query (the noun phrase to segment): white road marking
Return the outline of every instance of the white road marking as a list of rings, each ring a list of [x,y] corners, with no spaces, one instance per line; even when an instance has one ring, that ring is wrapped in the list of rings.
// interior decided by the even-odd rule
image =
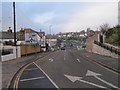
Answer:
[[[66,48],[64,51],[66,52]]]
[[[78,80],[82,79],[82,77],[73,76],[69,75],[65,75],[64,73],[64,76],[68,78],[70,81],[74,82]]]
[[[41,71],[42,71],[51,82],[58,90],[61,90],[53,81],[41,68],[34,62],[33,62],[40,70]]]
[[[83,80],[77,80],[88,84],[95,86],[99,88],[107,88],[105,87],[100,85],[90,82]]]
[[[66,60],[66,51],[65,49],[64,56],[64,60]]]
[[[86,83],[91,85],[94,86],[101,88],[107,88],[105,87],[100,85],[90,82],[83,80],[82,81],[82,77],[73,76],[67,75],[63,75],[66,77],[71,81],[73,82],[78,81]]]
[[[101,76],[101,74],[93,72],[94,71],[87,70],[86,76]]]
[[[116,89],[120,90],[120,88],[104,80],[99,77],[95,76],[95,78],[96,78],[104,83],[105,83],[110,86],[114,88],[118,88]]]
[[[77,59],[78,62],[80,62],[80,59]]]
[[[35,70],[39,68],[32,68],[30,69],[25,69],[25,71],[30,70]]]
[[[20,80],[22,82],[27,81],[40,79],[45,78],[43,77],[35,77],[37,78],[32,78]]]
[[[53,62],[53,59],[51,58],[48,60],[51,62]]]
[[[92,71],[88,70],[86,74],[86,76],[92,76],[104,83],[114,88],[116,88],[120,89],[120,88],[104,80],[97,76],[100,76],[101,74],[96,73]]]

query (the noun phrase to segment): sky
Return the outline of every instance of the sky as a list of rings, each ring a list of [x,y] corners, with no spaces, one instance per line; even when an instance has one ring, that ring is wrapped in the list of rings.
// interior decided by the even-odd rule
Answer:
[[[93,30],[97,30],[98,27],[98,30],[101,24],[107,23],[112,27],[118,24],[118,2],[16,2],[16,23],[17,31],[21,29],[19,28],[30,28],[39,32],[41,28],[41,30],[46,32],[46,34],[50,34],[50,29],[51,27],[51,32],[52,34],[56,34],[60,32],[78,32],[84,30],[88,29],[86,28],[90,28]],[[9,26],[13,28],[13,9],[12,2],[2,2],[2,30],[5,31],[7,30]]]

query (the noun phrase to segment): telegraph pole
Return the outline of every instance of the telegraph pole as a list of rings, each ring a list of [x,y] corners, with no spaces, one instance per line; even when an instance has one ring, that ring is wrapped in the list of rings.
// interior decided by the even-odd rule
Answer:
[[[16,39],[16,17],[15,6],[15,2],[13,2],[13,17],[14,21],[13,19],[14,23],[14,45],[16,48],[16,59],[18,57],[17,52]]]
[[[15,2],[13,2],[13,13],[14,25],[14,46],[16,46],[16,16],[15,13],[16,15],[15,10]]]

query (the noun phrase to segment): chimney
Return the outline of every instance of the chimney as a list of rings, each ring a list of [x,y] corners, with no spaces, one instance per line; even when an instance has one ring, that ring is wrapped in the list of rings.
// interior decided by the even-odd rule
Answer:
[[[23,29],[25,28],[21,28],[21,31],[25,30]]]
[[[12,31],[11,27],[9,27],[8,32],[11,33],[12,33]]]
[[[25,33],[24,28],[21,28],[20,32],[24,34]]]

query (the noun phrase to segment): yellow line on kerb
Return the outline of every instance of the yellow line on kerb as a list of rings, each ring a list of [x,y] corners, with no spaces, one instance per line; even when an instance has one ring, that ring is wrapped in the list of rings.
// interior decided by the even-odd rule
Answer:
[[[19,80],[23,72],[27,67],[33,63],[34,62],[30,63],[23,67],[18,74],[14,82],[14,87],[13,85],[14,90],[17,90],[18,88],[18,86]]]

